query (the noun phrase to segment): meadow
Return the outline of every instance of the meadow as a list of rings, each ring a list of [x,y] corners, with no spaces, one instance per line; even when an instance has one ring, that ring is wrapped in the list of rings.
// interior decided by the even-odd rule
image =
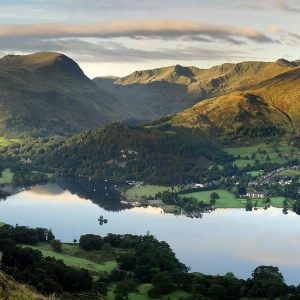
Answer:
[[[140,186],[135,186],[127,190],[125,194],[127,199],[132,200],[136,200],[140,199],[144,196],[148,197],[152,197],[154,198],[157,193],[167,191],[171,191],[171,188],[166,186],[152,185],[144,185]],[[176,191],[179,189],[176,187],[175,186],[174,191]]]
[[[217,199],[214,208],[245,208],[247,200],[245,199],[236,198],[234,194],[228,191],[224,190],[216,189],[218,190],[204,191],[196,192],[185,194],[181,194],[181,197],[192,197],[207,204],[211,203],[210,202],[210,194],[214,192],[218,193],[221,199]],[[251,199],[253,205],[259,207],[264,207],[268,204],[273,207],[282,208],[283,206],[284,197],[270,197],[270,203],[265,203],[263,199]],[[291,208],[293,204],[294,200],[288,200],[288,207]]]
[[[291,169],[289,170],[285,170],[280,173],[280,175],[285,176],[289,176],[293,177],[300,176],[300,170],[295,170]]]
[[[12,182],[13,173],[12,173],[10,169],[6,169],[2,171],[2,176],[0,178],[0,184],[4,185],[5,184],[11,184]]]
[[[152,284],[146,283],[147,284],[143,284],[139,285],[137,289],[138,291],[129,293],[129,300],[148,300],[150,299],[147,294],[150,289],[152,288]],[[161,296],[160,298],[156,298],[156,299],[169,300],[178,300],[178,299],[191,296],[191,294],[182,290],[183,291],[178,290],[166,295]],[[107,300],[114,300],[114,295],[113,290],[114,292],[115,285],[111,285],[108,292],[107,296]]]
[[[3,137],[0,137],[0,148],[4,148],[13,145],[11,144],[21,143],[21,140],[19,139],[13,138],[11,139]]]
[[[78,245],[70,244],[62,244],[62,252],[56,252],[52,249],[50,244],[46,243],[41,243],[36,246],[23,245],[23,247],[29,247],[33,249],[41,251],[44,257],[52,257],[63,260],[65,264],[71,267],[78,268],[84,268],[90,271],[92,275],[97,276],[97,273],[102,272],[107,272],[109,273],[117,267],[117,263],[115,257],[116,254],[111,252],[106,252],[105,250],[97,251],[85,251],[80,249]],[[122,250],[117,249],[121,254]],[[117,250],[114,248],[115,252]]]
[[[230,192],[225,190],[218,189],[216,190],[206,191],[194,192],[186,194],[182,194],[181,197],[192,197],[196,199],[198,201],[202,201],[207,204],[210,204],[210,197],[211,193],[216,192],[220,197],[220,199],[217,199],[215,205],[213,205],[217,208],[244,208],[245,206],[241,201],[240,199],[236,198],[234,194]]]
[[[251,146],[231,147],[225,148],[224,151],[232,155],[236,158],[234,163],[237,167],[242,168],[249,166],[254,166],[257,159],[261,163],[269,161],[273,163],[284,164],[287,160],[286,156],[291,156],[296,155],[300,156],[300,151],[296,147],[282,143],[278,145],[264,144],[253,145]],[[255,154],[255,157],[252,156]]]

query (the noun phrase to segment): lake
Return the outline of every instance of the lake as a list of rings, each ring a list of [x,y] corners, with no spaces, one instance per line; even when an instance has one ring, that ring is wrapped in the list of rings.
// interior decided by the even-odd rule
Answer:
[[[65,242],[69,242],[83,234],[92,233],[103,235],[110,233],[129,233],[143,235],[149,232],[160,240],[164,240],[169,243],[179,259],[193,270],[209,274],[224,274],[229,271],[233,272],[237,277],[248,278],[254,268],[260,265],[278,265],[288,284],[300,284],[300,217],[292,212],[287,215],[282,214],[281,209],[271,208],[267,210],[262,210],[247,212],[241,209],[219,209],[210,214],[205,214],[202,219],[193,219],[182,216],[176,216],[163,213],[161,209],[152,207],[131,209],[119,203],[118,193],[114,190],[116,183],[75,182],[71,180],[63,180],[57,184],[37,185],[30,190],[22,191],[0,202],[0,221],[13,225],[18,224],[33,227],[44,227],[53,229],[55,236]],[[108,219],[108,223],[102,226],[97,222],[100,215]]]

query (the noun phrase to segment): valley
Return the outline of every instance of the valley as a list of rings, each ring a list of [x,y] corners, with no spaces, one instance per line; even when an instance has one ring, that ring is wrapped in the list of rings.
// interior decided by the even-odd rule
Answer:
[[[297,273],[299,245],[297,238],[300,209],[300,160],[298,112],[298,81],[299,63],[280,60],[273,62],[246,62],[220,65],[209,69],[175,66],[137,72],[122,78],[87,78],[76,63],[64,55],[45,52],[26,56],[8,56],[0,60],[0,68],[11,85],[17,78],[24,85],[12,100],[3,100],[3,105],[11,116],[2,122],[0,144],[1,189],[0,214],[0,245],[8,243],[3,249],[4,257],[23,255],[35,257],[37,273],[45,263],[46,268],[38,281],[22,271],[7,267],[13,260],[4,260],[2,268],[21,283],[30,284],[46,296],[53,292],[58,293],[62,299],[124,299],[192,299],[203,296],[218,300],[226,294],[231,299],[250,299],[251,295],[267,298],[255,291],[257,282],[250,272],[259,266],[278,266],[286,281],[276,281],[280,289],[274,295],[296,295],[297,290],[289,284],[299,285]],[[140,253],[133,241],[146,241],[150,242],[144,250],[156,244],[158,249],[174,261],[174,266],[157,260],[162,255],[158,252],[148,253],[149,266],[139,265],[146,258],[136,259]],[[33,232],[30,228],[52,228],[57,239],[55,247],[50,240],[27,241],[16,236],[29,237]],[[80,238],[96,234],[96,239],[124,239],[122,246],[107,241],[97,249],[83,249],[80,245]],[[2,240],[1,228],[29,231],[12,237],[16,247],[9,250],[10,242]],[[54,277],[48,282],[49,271],[59,266],[74,279]],[[30,110],[25,96],[30,88]],[[227,288],[231,284],[237,286],[238,291]],[[35,117],[36,113],[46,117],[40,120]],[[13,229],[5,224],[20,224]],[[48,90],[52,93],[50,99],[45,96]],[[81,283],[76,277],[87,279]],[[166,287],[160,282],[170,282]],[[193,284],[186,284],[187,277]]]

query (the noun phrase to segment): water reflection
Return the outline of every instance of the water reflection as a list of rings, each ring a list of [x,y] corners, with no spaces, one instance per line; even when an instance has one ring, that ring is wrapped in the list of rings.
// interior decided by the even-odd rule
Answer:
[[[120,189],[124,187],[124,183],[109,181],[104,181],[93,179],[90,180],[85,178],[70,178],[61,177],[56,182],[61,188],[61,189],[70,191],[73,194],[75,194],[82,198],[89,199],[94,203],[98,205],[108,211],[118,211],[126,209],[130,207],[130,206],[120,203]]]
[[[241,278],[247,278],[253,269],[259,265],[277,265],[284,275],[288,283],[299,284],[300,250],[300,217],[292,213],[283,216],[281,209],[271,208],[266,211],[262,210],[254,211],[250,213],[240,209],[220,209],[210,214],[205,214],[203,219],[194,219],[162,213],[160,208],[142,207],[124,210],[118,202],[118,196],[111,197],[110,200],[98,194],[99,198],[90,196],[89,188],[80,187],[72,182],[64,182],[64,185],[52,185],[38,186],[29,191],[25,191],[9,197],[6,201],[0,202],[0,220],[10,224],[20,224],[35,227],[41,226],[53,229],[56,236],[63,241],[69,242],[83,234],[90,233],[104,235],[110,232],[119,233],[146,234],[148,231],[159,239],[167,241],[175,251],[179,259],[187,265],[191,267],[192,271],[198,271],[209,274],[222,274],[231,271]],[[109,220],[107,224],[100,226],[98,220],[101,215]]]

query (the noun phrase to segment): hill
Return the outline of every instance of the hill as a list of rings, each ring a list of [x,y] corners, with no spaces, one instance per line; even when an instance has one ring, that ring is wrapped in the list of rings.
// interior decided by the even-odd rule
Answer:
[[[164,130],[162,128],[154,129],[116,124],[100,129],[89,130],[68,138],[54,138],[37,140],[19,146],[15,151],[15,155],[30,158],[33,162],[33,167],[53,169],[63,175],[89,176],[119,180],[144,180],[154,183],[179,183],[187,179],[197,178],[199,171],[215,162],[220,163],[230,160],[230,156],[220,150],[219,146],[209,138],[196,130],[188,130],[182,129],[172,130],[172,128]]]
[[[0,299],[14,300],[18,299],[19,300],[45,300],[49,298],[36,294],[33,290],[28,287],[24,285],[18,284],[13,278],[8,276],[1,272],[0,273]]]
[[[118,100],[94,84],[83,72],[75,62],[63,54],[47,52],[42,52],[29,55],[10,55],[0,58],[0,133],[4,134],[13,134],[26,133],[31,135],[66,134],[74,133],[82,130],[121,120],[128,117],[126,110]]]
[[[227,133],[246,132],[253,134],[269,134],[273,132],[289,133],[299,135],[300,131],[300,66],[294,65],[286,71],[268,79],[263,80],[257,83],[251,83],[248,90],[244,90],[231,92],[225,95],[199,102],[191,108],[185,110],[173,118],[172,123],[176,125],[188,127],[197,127],[207,131],[216,130]]]
[[[281,59],[274,62],[244,62],[236,64],[227,63],[207,69],[201,69],[194,67],[184,67],[179,65],[151,70],[137,71],[125,77],[119,78],[114,77],[104,78],[95,78],[94,82],[103,89],[120,100],[120,101],[128,106],[136,118],[153,120],[167,114],[174,114],[192,106],[202,100],[225,95],[231,92],[248,90],[258,84],[288,71],[292,70],[298,66],[299,62],[291,62]]]

